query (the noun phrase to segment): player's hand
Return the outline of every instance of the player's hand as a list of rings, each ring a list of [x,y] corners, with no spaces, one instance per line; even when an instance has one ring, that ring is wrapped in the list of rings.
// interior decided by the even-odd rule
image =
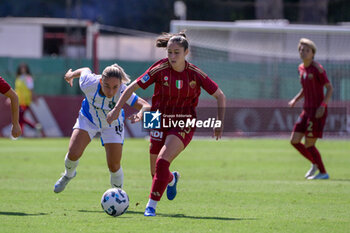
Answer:
[[[72,88],[73,84],[73,76],[74,72],[73,74],[72,69],[69,69],[66,73],[64,77],[65,80]]]
[[[110,124],[115,120],[118,118],[120,111],[115,108],[113,108],[107,115],[106,120],[108,123],[109,124]]]
[[[216,139],[216,140],[221,139],[222,134],[223,130],[223,126],[221,127],[217,127],[213,129],[214,133],[213,131],[213,137],[217,138]]]
[[[295,99],[292,99],[292,100],[288,102],[289,107],[291,107],[291,108],[295,106],[296,102]]]
[[[316,111],[316,115],[315,116],[316,118],[320,118],[324,115],[325,109],[325,107],[324,106],[320,106]]]
[[[132,122],[131,123],[141,122],[139,121],[141,121],[143,116],[143,112],[141,111],[136,114],[131,115],[128,119]]]
[[[19,124],[14,124],[13,126],[12,124],[11,133],[14,138],[20,137],[19,136],[22,134],[21,129],[21,128]]]

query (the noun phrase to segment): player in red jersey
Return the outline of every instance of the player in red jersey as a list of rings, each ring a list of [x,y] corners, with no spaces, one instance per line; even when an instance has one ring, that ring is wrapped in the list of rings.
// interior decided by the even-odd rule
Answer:
[[[195,109],[198,103],[198,99],[202,88],[217,100],[218,112],[218,118],[223,124],[225,107],[225,96],[222,91],[215,82],[210,79],[204,72],[194,65],[186,61],[186,56],[189,51],[188,47],[189,45],[185,33],[181,32],[177,34],[165,34],[157,39],[156,47],[167,47],[167,58],[160,60],[154,64],[142,75],[129,86],[122,95],[114,109],[108,114],[107,121],[111,122],[116,119],[120,110],[130,95],[140,87],[145,89],[155,82],[154,93],[152,99],[152,106],[151,111],[157,110],[165,116],[181,114],[190,115],[194,118],[196,117]],[[169,200],[173,200],[176,195],[176,187],[179,176],[178,172],[170,172],[169,169],[170,164],[185,148],[190,142],[194,133],[195,128],[188,128],[173,127],[151,131],[150,148],[150,162],[151,174],[153,178],[150,196],[144,215],[147,216],[155,216],[156,205],[161,198],[167,187],[167,196]],[[214,135],[217,141],[222,136],[223,125],[214,129]],[[135,119],[136,122],[142,119]]]
[[[291,144],[307,159],[312,163],[310,170],[306,173],[305,178],[310,179],[329,179],[329,176],[325,168],[320,154],[315,145],[318,138],[322,138],[323,130],[327,116],[327,105],[330,100],[332,94],[333,88],[327,77],[325,70],[321,65],[314,61],[314,57],[316,52],[316,47],[313,41],[305,38],[301,38],[298,47],[299,53],[303,63],[299,65],[298,70],[302,87],[299,93],[289,102],[289,106],[293,107],[300,99],[304,98],[303,110],[298,119],[294,127],[291,137]],[[305,135],[305,145],[300,142]],[[326,88],[326,95],[324,95],[324,88]],[[315,175],[315,174],[319,169],[319,174]]]
[[[19,137],[21,134],[21,128],[19,122],[19,104],[18,97],[16,93],[2,77],[0,77],[0,93],[3,94],[10,99],[11,105],[11,114],[12,122],[11,135],[15,138]]]

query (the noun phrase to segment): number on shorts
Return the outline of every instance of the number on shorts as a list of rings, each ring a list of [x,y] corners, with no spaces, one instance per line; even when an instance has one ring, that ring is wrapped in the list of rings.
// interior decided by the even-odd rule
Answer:
[[[312,132],[313,122],[311,121],[309,121],[309,124],[307,130],[308,131]]]
[[[123,125],[117,125],[116,127],[115,125],[116,134],[121,135],[121,134],[123,130]]]

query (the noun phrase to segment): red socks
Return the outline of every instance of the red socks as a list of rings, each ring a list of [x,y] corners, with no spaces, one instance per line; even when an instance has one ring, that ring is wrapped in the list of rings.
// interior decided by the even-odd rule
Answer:
[[[310,152],[311,155],[312,153],[313,158],[317,165],[320,172],[321,173],[326,173],[326,172],[321,156],[319,152],[315,146],[313,146],[306,149]]]
[[[156,162],[156,171],[152,184],[151,193],[149,197],[153,200],[158,201],[160,200],[168,184],[168,183],[172,181],[173,177],[172,173],[169,170],[170,163],[164,159],[160,159],[158,158]]]
[[[313,155],[311,151],[304,146],[304,144],[303,144],[299,142],[300,143],[294,144],[292,143],[293,146],[307,159],[313,164],[317,163],[316,162]]]
[[[326,173],[326,171],[320,154],[316,147],[314,146],[307,148],[301,143],[296,143],[298,144],[292,144],[302,155],[312,163],[317,165],[320,172],[321,173]]]

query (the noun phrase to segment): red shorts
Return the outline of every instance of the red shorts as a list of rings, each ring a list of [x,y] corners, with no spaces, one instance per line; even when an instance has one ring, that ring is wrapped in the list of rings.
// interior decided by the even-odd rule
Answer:
[[[167,136],[170,135],[174,135],[178,137],[182,142],[184,145],[184,149],[190,142],[194,134],[195,130],[194,128],[183,128],[185,129],[177,128],[168,128],[170,129],[152,130],[150,133],[150,153],[153,154],[159,154],[159,153],[165,142]]]
[[[293,132],[297,132],[304,133],[305,137],[314,138],[322,138],[323,134],[323,131],[325,124],[327,116],[327,109],[326,109],[323,116],[320,118],[311,117],[304,111],[300,114],[298,119],[295,125],[294,124]]]

